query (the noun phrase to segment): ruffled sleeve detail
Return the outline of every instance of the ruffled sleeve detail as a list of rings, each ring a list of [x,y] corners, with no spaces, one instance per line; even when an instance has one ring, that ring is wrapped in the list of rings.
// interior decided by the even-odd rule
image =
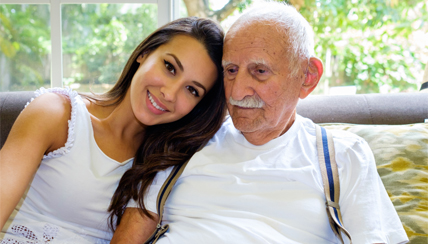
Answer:
[[[75,132],[74,130],[76,122],[76,116],[78,104],[81,98],[78,93],[70,88],[51,88],[47,89],[43,87],[35,91],[35,98],[43,94],[48,93],[55,93],[64,95],[69,97],[71,105],[71,117],[68,123],[68,135],[67,140],[64,146],[53,151],[44,156],[43,159],[47,159],[59,157],[69,153],[70,149],[73,147],[75,138]],[[26,106],[35,99],[33,97],[31,101],[26,104]]]

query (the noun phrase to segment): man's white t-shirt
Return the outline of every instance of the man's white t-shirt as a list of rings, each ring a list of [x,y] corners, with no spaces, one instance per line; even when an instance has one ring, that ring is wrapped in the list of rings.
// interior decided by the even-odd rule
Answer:
[[[285,134],[261,146],[256,146],[249,143],[239,131],[235,129],[230,117],[207,146],[193,156],[172,191],[166,203],[162,224],[169,224],[169,230],[157,243],[162,244],[205,243],[203,244],[239,243],[340,243],[331,230],[325,208],[325,200],[316,147],[315,126],[311,120],[297,116],[296,121]],[[344,131],[333,131],[334,141],[340,181],[340,205],[344,225],[351,235],[354,243],[404,243],[408,240],[397,214],[377,173],[375,162],[369,146],[362,138]]]

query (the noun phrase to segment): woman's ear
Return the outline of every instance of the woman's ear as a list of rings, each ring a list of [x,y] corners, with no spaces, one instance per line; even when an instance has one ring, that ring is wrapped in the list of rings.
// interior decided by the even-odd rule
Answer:
[[[144,62],[144,61],[147,57],[149,53],[149,50],[147,50],[145,51],[137,57],[136,62],[140,63],[140,64]]]
[[[323,73],[323,65],[321,60],[315,57],[311,57],[308,62],[309,64],[305,75],[305,79],[302,85],[300,90],[300,94],[299,98],[303,99],[307,97],[316,87]]]
[[[136,62],[137,62],[141,64],[142,63],[143,63],[147,55],[141,54],[137,57]]]

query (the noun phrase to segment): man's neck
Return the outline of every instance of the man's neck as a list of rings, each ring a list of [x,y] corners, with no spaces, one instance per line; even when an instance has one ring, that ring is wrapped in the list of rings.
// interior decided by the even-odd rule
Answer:
[[[289,119],[283,126],[276,128],[263,130],[252,132],[240,132],[243,134],[247,141],[254,145],[258,146],[263,145],[276,138],[284,134],[290,129],[294,122],[296,118],[296,113],[293,113],[293,114]]]

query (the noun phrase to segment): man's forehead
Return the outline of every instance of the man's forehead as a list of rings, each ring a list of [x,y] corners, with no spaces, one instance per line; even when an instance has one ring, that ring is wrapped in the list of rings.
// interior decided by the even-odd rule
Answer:
[[[223,57],[223,66],[232,63],[239,64],[237,63],[255,64],[260,65],[272,66],[272,62],[276,62],[284,57],[286,49],[278,42],[267,40],[273,37],[266,36],[260,37],[243,38],[239,38],[236,40],[231,40],[227,43],[225,42]]]
[[[252,26],[247,26],[234,31],[226,36],[224,43],[224,51],[226,55],[230,52],[237,52],[241,51],[248,52],[257,51],[257,49],[261,49],[271,54],[285,51],[288,47],[288,37],[284,34],[279,33],[276,29],[271,26],[264,26],[267,28],[249,28]]]
[[[247,64],[248,63],[250,64],[261,65],[270,66],[270,64],[266,59],[259,57],[254,57],[256,58],[252,58],[245,60]],[[223,67],[227,66],[228,65],[233,64],[235,63],[237,58],[229,57],[232,59],[228,59],[230,58],[224,56],[222,62]]]
[[[287,32],[286,28],[278,23],[274,20],[266,19],[254,19],[240,20],[238,19],[232,26],[226,34],[225,37],[225,41],[239,37],[256,38],[266,36],[273,36],[280,35],[284,37]]]
[[[236,35],[230,36],[225,39],[224,44],[224,48],[225,50],[230,49],[238,50],[238,48],[266,48],[267,45],[270,46],[276,42],[271,38],[277,38],[273,35],[271,35],[264,33],[259,33],[255,34],[247,33],[237,33]]]

